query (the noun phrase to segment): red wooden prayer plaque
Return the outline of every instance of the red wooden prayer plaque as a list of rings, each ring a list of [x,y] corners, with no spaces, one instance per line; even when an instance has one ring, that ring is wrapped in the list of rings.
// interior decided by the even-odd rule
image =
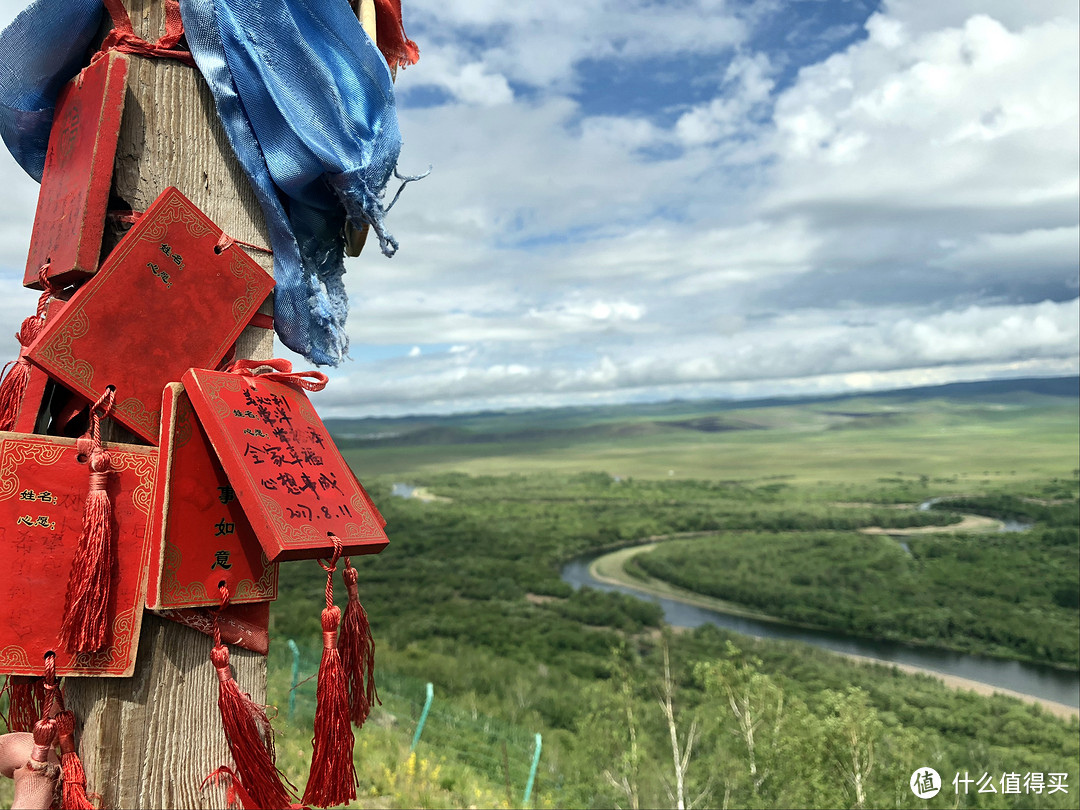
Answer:
[[[227,586],[232,604],[274,600],[277,595],[277,566],[268,560],[201,425],[181,384],[173,383],[165,387],[162,409],[162,428],[157,482],[150,531],[150,560],[146,607],[156,610],[220,605],[219,584]]]
[[[186,391],[224,469],[268,557],[274,561],[330,557],[333,549],[327,533],[332,532],[342,541],[345,554],[355,555],[381,552],[388,542],[380,519],[302,390],[287,383],[251,376],[191,368],[183,379]]]
[[[108,492],[113,508],[114,552],[109,610],[110,629],[107,647],[94,653],[71,654],[59,639],[70,570],[78,548],[88,487],[88,466],[80,458],[75,439],[0,433],[0,546],[3,562],[0,571],[0,673],[42,676],[46,651],[56,652],[57,675],[129,676],[134,669],[145,596],[145,569],[148,557],[147,526],[152,501],[157,459],[156,448],[114,444],[108,446],[113,472],[109,475]]]
[[[37,288],[39,267],[49,262],[48,277],[61,286],[93,274],[98,267],[117,142],[124,105],[128,58],[116,51],[111,51],[90,64],[62,90],[58,100],[48,146],[24,279],[24,285]]]
[[[95,402],[110,384],[116,388],[116,405],[111,416],[151,443],[158,441],[162,390],[168,382],[176,382],[189,367],[214,367],[220,362],[273,287],[273,279],[235,244],[219,249],[220,229],[175,188],[166,188],[110,254],[98,273],[79,290],[58,315],[49,319],[26,356],[67,387]]]

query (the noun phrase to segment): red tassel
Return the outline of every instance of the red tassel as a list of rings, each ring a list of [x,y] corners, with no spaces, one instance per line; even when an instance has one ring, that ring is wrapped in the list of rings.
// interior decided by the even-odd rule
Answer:
[[[273,731],[264,710],[241,692],[231,673],[228,648],[219,643],[212,648],[211,657],[219,678],[219,697],[218,702],[227,741],[236,766],[236,773],[243,787],[251,796],[257,807],[273,810],[290,808],[291,796],[282,783],[280,773],[276,767]]]
[[[84,510],[83,527],[78,549],[70,571],[61,637],[68,650],[74,653],[96,652],[108,644],[109,610],[113,562],[112,507],[107,490],[111,461],[101,442],[101,421],[111,411],[115,393],[111,386],[91,408],[91,424],[89,434],[79,440],[80,451],[89,453],[89,490]]]
[[[376,35],[377,45],[391,68],[404,68],[417,62],[419,58],[418,46],[406,36],[403,28],[401,6],[401,0],[375,0],[376,12]]]
[[[349,720],[349,703],[345,675],[337,645],[337,633],[341,612],[337,606],[331,605],[321,613],[324,647],[318,677],[313,753],[309,778],[302,802],[324,808],[352,801],[356,795],[357,778],[353,764],[354,739]]]
[[[56,743],[56,720],[49,718],[42,718],[33,726],[33,736],[34,744],[28,762],[40,764],[48,763],[50,754],[54,754],[53,750]]]
[[[70,573],[64,619],[61,628],[61,638],[70,652],[95,652],[105,647],[108,641],[109,607],[113,563],[112,508],[107,491],[108,478],[111,465],[108,452],[92,452],[90,463],[90,488],[85,505],[82,531],[77,552]]]
[[[0,431],[10,431],[15,423],[20,405],[24,396],[30,375],[30,364],[23,353],[41,331],[43,319],[37,315],[25,318],[19,331],[15,336],[21,347],[19,359],[8,364],[11,368],[0,384]]]
[[[43,328],[48,300],[56,292],[46,275],[49,265],[47,264],[39,270],[38,277],[44,289],[39,299],[35,315],[25,318],[15,336],[21,348],[19,359],[8,364],[12,368],[0,384],[0,431],[8,431],[12,429],[18,416],[18,410],[25,393],[30,374],[30,365],[24,353]]]
[[[56,718],[61,756],[62,780],[62,797],[61,810],[97,810],[88,797],[86,789],[86,775],[75,745],[74,736],[75,721],[73,711],[65,710],[59,713]]]
[[[346,556],[343,576],[348,592],[348,600],[342,621],[342,627],[338,646],[348,687],[350,720],[359,728],[366,720],[374,703],[379,701],[374,680],[374,643],[367,615],[358,598],[358,573]]]
[[[10,732],[31,732],[43,713],[45,694],[43,678],[33,676],[23,676],[11,675],[6,687],[9,697],[9,709],[7,723]]]
[[[20,356],[18,360],[9,364],[10,370],[0,384],[0,431],[9,431],[14,427],[18,414],[18,410],[26,391],[30,375],[30,364],[24,356]]]

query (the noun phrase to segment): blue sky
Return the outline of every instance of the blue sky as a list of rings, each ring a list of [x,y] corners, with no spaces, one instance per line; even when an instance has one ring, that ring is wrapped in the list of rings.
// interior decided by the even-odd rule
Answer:
[[[349,262],[351,357],[317,400],[323,415],[390,414],[689,397],[831,392],[1013,376],[1075,374],[1080,366],[1078,21],[1075,1],[805,0],[647,2],[643,0],[508,3],[503,0],[404,0],[406,28],[421,48],[421,62],[397,75],[404,173],[433,172],[407,189],[387,221],[402,247],[390,261],[371,251]],[[0,324],[10,334],[34,305],[34,295],[18,289],[37,187],[4,154],[0,173],[10,193],[0,203]],[[22,4],[0,2],[5,23]]]

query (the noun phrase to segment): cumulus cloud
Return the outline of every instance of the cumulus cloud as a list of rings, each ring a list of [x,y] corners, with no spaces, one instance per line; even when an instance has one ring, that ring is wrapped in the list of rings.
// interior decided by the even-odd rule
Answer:
[[[679,117],[675,125],[675,137],[684,145],[690,147],[712,143],[741,134],[748,134],[754,130],[758,113],[769,101],[774,82],[770,76],[771,68],[766,54],[757,53],[751,56],[741,55],[732,60],[727,68],[717,96],[708,102],[694,107]]]
[[[676,53],[708,53],[740,43],[748,36],[747,26],[725,3],[714,0],[686,0],[670,3],[654,3],[647,0],[581,0],[571,3],[546,0],[524,3],[514,3],[465,0],[415,0],[408,6],[409,22],[432,43],[469,41],[472,55],[482,59],[503,75],[536,88],[564,90],[580,81],[576,69],[583,61],[609,59],[632,60]]]
[[[893,319],[878,321],[880,310],[851,313],[845,322],[838,322],[834,312],[820,311],[780,316],[730,335],[702,332],[658,336],[654,352],[639,353],[633,344],[605,346],[583,362],[579,356],[564,357],[543,347],[517,352],[517,363],[499,362],[497,352],[489,349],[429,359],[429,366],[367,377],[362,396],[373,407],[407,403],[413,408],[441,404],[444,408],[490,396],[500,399],[556,394],[578,400],[596,394],[678,390],[689,387],[726,386],[730,391],[757,381],[759,390],[781,390],[803,380],[803,390],[815,388],[804,381],[830,377],[837,388],[864,381],[898,379],[947,381],[974,369],[1066,371],[1076,369],[1076,347],[1080,337],[1080,299],[1062,303],[1046,302],[1031,306],[974,307],[918,317],[900,310],[889,313]],[[335,394],[327,393],[328,406],[350,401],[348,381]]]
[[[1075,2],[887,0],[857,23],[831,23],[829,0],[788,39],[760,35],[787,20],[785,3],[734,4],[711,0],[506,3],[494,0],[412,0],[406,7],[408,32],[421,44],[422,62],[398,74],[404,172],[435,170],[404,193],[387,221],[402,247],[391,262],[371,250],[347,263],[353,362],[338,370],[317,404],[328,413],[399,412],[681,396],[814,392],[1027,374],[1077,373],[1080,158],[1078,14]],[[34,306],[34,294],[18,290],[37,188],[4,154],[0,163],[7,193],[0,203],[0,334],[11,333]],[[795,41],[816,43],[815,57],[795,71]],[[606,89],[597,77],[622,77]]]
[[[425,48],[424,59],[408,72],[411,86],[432,86],[445,91],[455,100],[469,105],[492,106],[511,103],[515,96],[505,76],[492,70],[490,66],[480,61],[472,61],[461,48],[451,45]]]
[[[625,396],[849,387],[855,381],[944,381],[982,374],[1067,373],[1077,365],[1077,121],[1076,18],[1063,6],[1020,12],[1014,5],[903,3],[887,3],[866,21],[866,37],[807,68],[779,91],[770,55],[725,42],[726,66],[716,74],[714,95],[669,115],[592,113],[566,95],[583,43],[554,47],[547,75],[560,77],[546,97],[483,110],[452,104],[406,113],[417,151],[448,170],[405,215],[428,229],[404,256],[405,276],[371,280],[357,341],[457,343],[469,351],[434,353],[426,366],[365,393],[371,407],[469,406],[497,396],[499,402],[562,401]],[[479,7],[448,12],[452,23],[524,43],[547,25],[539,8]],[[508,69],[501,51],[487,63],[514,81],[540,81],[536,66]],[[585,4],[559,14],[588,14],[597,36],[605,29],[602,4]],[[401,306],[427,301],[411,318]]]
[[[881,12],[867,20],[868,39],[801,71],[798,82],[777,98],[775,116],[778,162],[767,205],[829,219],[865,215],[915,217],[956,211],[955,224],[977,227],[976,218],[987,217],[996,222],[1022,217],[1025,210],[1059,224],[1072,223],[1080,170],[1076,148],[1079,136],[1075,99],[1080,92],[1080,58],[1075,46],[1077,23],[1058,17],[1012,29],[988,14],[975,14],[952,26],[923,31],[909,29],[905,21]]]

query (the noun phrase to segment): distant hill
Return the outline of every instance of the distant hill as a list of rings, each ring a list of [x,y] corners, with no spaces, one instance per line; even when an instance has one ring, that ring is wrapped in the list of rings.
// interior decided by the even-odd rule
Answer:
[[[887,400],[896,404],[935,399],[976,402],[1014,399],[1026,396],[1080,399],[1080,376],[977,381],[879,391],[805,397],[775,397],[743,400],[723,399],[673,400],[667,402],[489,411],[435,416],[409,416],[388,418],[326,419],[329,430],[343,446],[403,446],[468,444],[513,440],[526,441],[559,437],[571,440],[602,439],[644,434],[659,430],[681,429],[711,432],[758,429],[765,426],[744,419],[720,417],[718,412],[847,402],[857,400]]]
[[[1080,375],[1070,377],[1030,378],[968,382],[900,389],[864,394],[858,396],[894,396],[901,395],[913,398],[935,398],[939,397],[962,398],[975,398],[1025,392],[1052,396],[1080,398]]]

